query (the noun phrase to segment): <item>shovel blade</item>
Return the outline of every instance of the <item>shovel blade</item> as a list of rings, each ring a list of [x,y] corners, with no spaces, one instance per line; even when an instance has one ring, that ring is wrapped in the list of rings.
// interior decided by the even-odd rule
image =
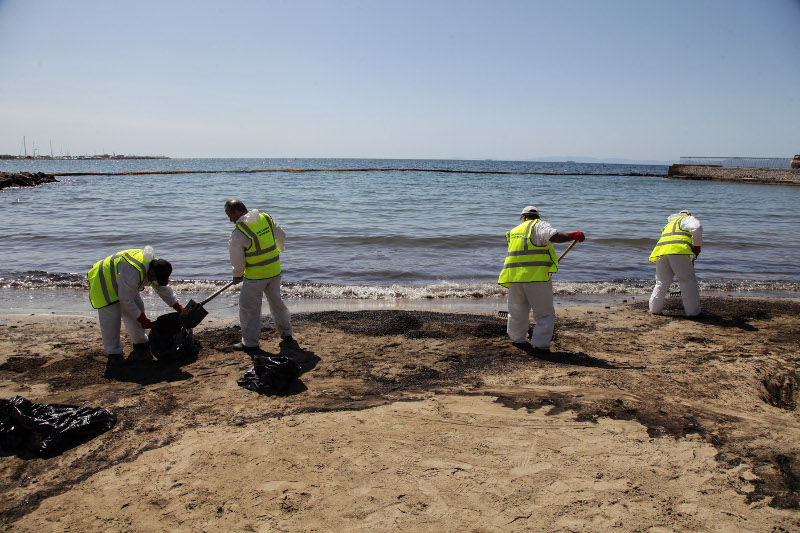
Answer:
[[[180,314],[180,322],[182,327],[189,329],[196,327],[208,314],[202,305],[191,299]]]

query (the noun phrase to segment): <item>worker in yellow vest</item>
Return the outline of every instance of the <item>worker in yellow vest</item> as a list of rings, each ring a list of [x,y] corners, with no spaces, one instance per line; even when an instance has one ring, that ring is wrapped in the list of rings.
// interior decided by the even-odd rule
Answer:
[[[701,251],[703,229],[699,220],[692,215],[688,209],[671,215],[648,261],[656,263],[656,282],[649,301],[650,313],[659,314],[663,312],[666,297],[674,276],[680,285],[682,301],[686,316],[695,316],[700,314],[701,310],[698,284],[693,263]]]
[[[242,339],[232,348],[253,354],[260,350],[259,342],[261,329],[262,294],[266,296],[272,318],[283,343],[294,343],[290,312],[281,298],[280,291],[281,269],[279,253],[284,250],[285,231],[275,223],[269,214],[254,209],[249,212],[241,200],[229,200],[225,205],[225,212],[231,222],[236,225],[229,239],[229,254],[232,267],[233,282],[242,283],[239,302],[239,314]]]
[[[555,323],[555,313],[553,301],[551,275],[558,271],[558,259],[552,244],[573,241],[584,242],[585,235],[579,231],[563,234],[542,219],[536,206],[526,206],[521,213],[522,223],[506,234],[508,250],[503,269],[498,280],[499,284],[508,288],[507,304],[508,308],[507,332],[514,345],[521,348],[532,348],[542,351],[549,351]],[[532,336],[528,340],[529,318],[532,310],[535,324]]]
[[[145,307],[140,292],[150,285],[164,302],[179,312],[183,309],[168,284],[172,268],[168,261],[156,258],[153,248],[149,245],[141,249],[124,250],[95,263],[87,275],[90,287],[90,301],[93,307],[97,309],[103,345],[108,358],[108,364],[112,366],[124,363],[124,350],[120,335],[122,321],[133,343],[133,352],[130,358],[139,361],[152,359],[147,343],[148,337],[144,330],[152,327],[152,323],[145,313]]]

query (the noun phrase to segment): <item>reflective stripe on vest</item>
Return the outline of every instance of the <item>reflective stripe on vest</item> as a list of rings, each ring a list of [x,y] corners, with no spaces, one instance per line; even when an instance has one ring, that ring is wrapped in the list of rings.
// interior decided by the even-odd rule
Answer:
[[[274,236],[274,225],[270,215],[260,212],[258,222],[253,224],[237,223],[237,229],[243,232],[249,239],[251,244],[245,253],[245,268],[243,276],[248,279],[264,279],[274,277],[281,273],[279,254]]]
[[[691,232],[680,229],[680,222],[687,216],[681,216],[672,221],[668,222],[662,231],[662,234],[649,258],[649,262],[656,262],[658,257],[666,255],[694,255],[692,248],[692,236]]]
[[[505,261],[503,270],[499,276],[498,283],[506,287],[511,283],[532,282],[541,282],[548,281],[552,273],[557,272],[558,262],[553,246],[549,243],[545,246],[536,246],[532,244],[532,234],[538,219],[524,222],[506,234],[508,245],[508,251]]]
[[[94,309],[98,309],[112,304],[119,301],[118,290],[118,265],[120,261],[125,260],[139,271],[140,284],[144,281],[145,261],[142,249],[131,249],[119,252],[94,264],[87,275],[90,286],[90,301]]]

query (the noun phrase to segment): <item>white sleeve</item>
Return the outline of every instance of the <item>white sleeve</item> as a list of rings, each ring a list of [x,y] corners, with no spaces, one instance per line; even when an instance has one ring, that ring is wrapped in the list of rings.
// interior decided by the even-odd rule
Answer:
[[[702,226],[699,220],[691,215],[681,219],[679,226],[682,230],[692,232],[692,242],[693,246],[702,246],[703,242],[702,234],[703,232]]]
[[[134,301],[139,292],[140,280],[140,274],[138,270],[123,259],[118,264],[118,294],[122,312],[125,315],[134,318],[140,317],[141,311]]]
[[[551,238],[557,234],[558,230],[548,223],[544,221],[540,220],[540,222],[536,223],[534,230],[534,245],[539,246],[544,246],[548,244]]]
[[[245,267],[245,252],[250,246],[250,241],[248,237],[244,235],[241,230],[236,229],[231,234],[229,241],[229,255],[232,268],[232,277],[242,277]]]
[[[171,307],[178,302],[173,290],[170,286],[161,286],[156,282],[150,283],[150,285],[159,297],[163,300],[165,304]]]
[[[279,252],[283,252],[285,247],[285,238],[286,236],[284,230],[278,225],[274,223],[274,236],[277,248]]]

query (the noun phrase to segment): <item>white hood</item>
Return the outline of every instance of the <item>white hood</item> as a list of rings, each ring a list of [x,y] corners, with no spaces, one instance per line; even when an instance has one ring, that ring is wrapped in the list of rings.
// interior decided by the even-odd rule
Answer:
[[[153,247],[149,245],[145,245],[143,249],[143,254],[145,262],[146,263],[148,263],[155,259],[156,257]]]
[[[259,218],[259,211],[256,209],[252,209],[244,215],[238,219],[237,223],[239,222],[243,222],[247,224],[254,224],[258,222]]]

